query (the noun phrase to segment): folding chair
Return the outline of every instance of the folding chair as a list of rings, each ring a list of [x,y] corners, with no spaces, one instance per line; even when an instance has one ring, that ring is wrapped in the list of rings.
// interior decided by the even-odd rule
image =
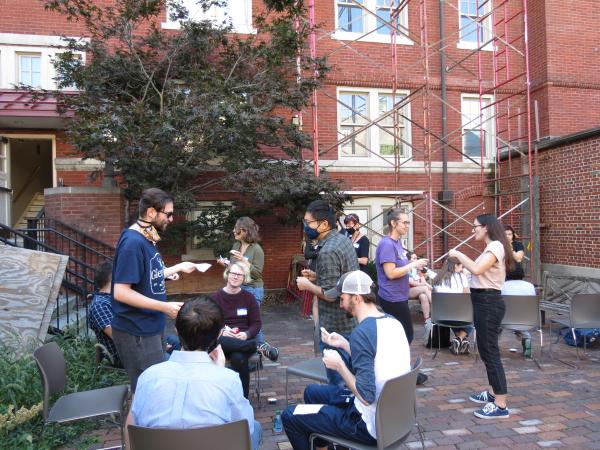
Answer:
[[[177,429],[140,427],[136,425],[128,425],[128,430],[131,450],[187,450],[191,449],[204,450],[228,450],[232,449],[241,450],[251,450],[249,427],[247,420],[241,420],[235,422],[199,428]]]
[[[258,406],[261,407],[261,393],[260,374],[263,364],[262,358],[262,354],[257,352],[251,355],[248,360],[248,364],[251,372],[254,372],[254,380],[255,384],[254,389],[257,400]],[[226,367],[231,368],[230,362],[228,358],[226,361]]]
[[[539,305],[539,297],[535,295],[522,296],[518,295],[502,295],[506,306],[506,311],[503,319],[501,323],[501,328],[517,331],[526,331],[535,330],[539,332],[540,340],[540,360],[538,363],[537,359],[533,358],[540,369],[542,369],[543,355],[543,338],[541,317],[541,313]]]
[[[585,329],[600,328],[600,294],[577,294],[572,297],[570,307],[569,317],[568,321],[559,319],[551,319],[550,324],[550,333],[552,333],[552,324],[553,322],[570,328],[574,341],[576,341],[575,329]],[[579,348],[575,345],[577,360],[580,360]],[[559,342],[560,334],[560,327],[559,330],[555,344]],[[584,339],[583,353],[586,354],[586,343]],[[552,358],[552,343],[550,346],[550,354]],[[567,364],[573,366],[572,364],[566,363]]]
[[[320,337],[320,327],[315,326],[313,337],[314,341],[314,352],[317,357],[286,367],[285,397],[287,406],[289,404],[288,399],[288,379],[290,374],[305,378],[311,379],[321,383],[328,383],[326,369],[322,360],[322,357],[318,356],[319,343]]]
[[[377,446],[369,446],[346,439],[318,433],[313,433],[310,437],[311,449],[314,449],[314,439],[319,438],[346,447],[358,450],[372,450],[397,449],[408,437],[415,425],[419,432],[422,448],[425,448],[423,433],[421,428],[417,421],[416,406],[416,381],[418,372],[422,362],[419,356],[410,372],[396,378],[388,380],[384,385],[377,402],[376,413],[376,424]]]
[[[124,442],[124,406],[129,390],[128,385],[121,385],[63,395],[50,408],[50,396],[65,389],[66,383],[66,364],[63,352],[55,342],[51,342],[35,350],[33,357],[39,370],[43,387],[43,417],[45,423],[63,423],[107,415],[119,415],[120,426],[122,442]]]
[[[432,292],[431,318],[432,324],[443,327],[454,328],[463,328],[469,326],[473,326],[473,308],[470,295],[469,293],[444,293]],[[440,349],[440,339],[438,334],[438,347],[433,354],[432,359],[436,357]],[[431,328],[430,340],[433,340],[433,327]],[[473,341],[476,342],[475,335]]]

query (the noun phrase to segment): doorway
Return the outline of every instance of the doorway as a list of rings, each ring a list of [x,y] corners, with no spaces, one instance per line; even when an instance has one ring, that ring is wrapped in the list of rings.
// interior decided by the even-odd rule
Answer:
[[[18,227],[23,224],[24,218],[35,215],[43,205],[43,190],[53,186],[53,139],[35,138],[9,138],[8,149],[8,178],[12,192],[11,209],[8,223],[13,227]],[[33,202],[38,202],[34,207]]]

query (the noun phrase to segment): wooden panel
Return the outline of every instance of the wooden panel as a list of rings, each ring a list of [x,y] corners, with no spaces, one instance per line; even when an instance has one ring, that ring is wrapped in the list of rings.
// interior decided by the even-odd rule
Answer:
[[[67,256],[16,248],[0,244],[0,338],[5,345],[13,346],[16,351],[30,350],[44,342],[53,311],[55,307],[68,260]]]

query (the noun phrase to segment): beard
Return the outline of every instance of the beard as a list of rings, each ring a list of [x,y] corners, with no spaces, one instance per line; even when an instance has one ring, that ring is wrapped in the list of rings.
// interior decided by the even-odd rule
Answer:
[[[346,318],[351,319],[354,317],[353,314],[349,313],[351,312],[346,311]]]

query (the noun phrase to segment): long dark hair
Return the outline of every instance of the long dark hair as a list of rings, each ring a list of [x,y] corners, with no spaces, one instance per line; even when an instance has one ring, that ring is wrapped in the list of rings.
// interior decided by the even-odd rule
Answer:
[[[504,261],[507,272],[514,270],[515,266],[515,261],[512,252],[512,247],[506,236],[504,227],[501,225],[496,216],[489,214],[483,214],[476,217],[476,219],[481,225],[486,227],[489,238],[493,241],[500,241],[504,247],[505,255]]]
[[[512,241],[514,242],[518,240],[518,236],[519,237],[512,226],[508,225],[504,225],[504,229],[505,231],[509,231],[511,232],[513,237]]]
[[[461,264],[457,258],[453,257],[448,257],[445,261],[442,267],[436,276],[433,282],[434,286],[442,285],[451,286],[451,281],[450,281],[454,274],[456,265]]]

